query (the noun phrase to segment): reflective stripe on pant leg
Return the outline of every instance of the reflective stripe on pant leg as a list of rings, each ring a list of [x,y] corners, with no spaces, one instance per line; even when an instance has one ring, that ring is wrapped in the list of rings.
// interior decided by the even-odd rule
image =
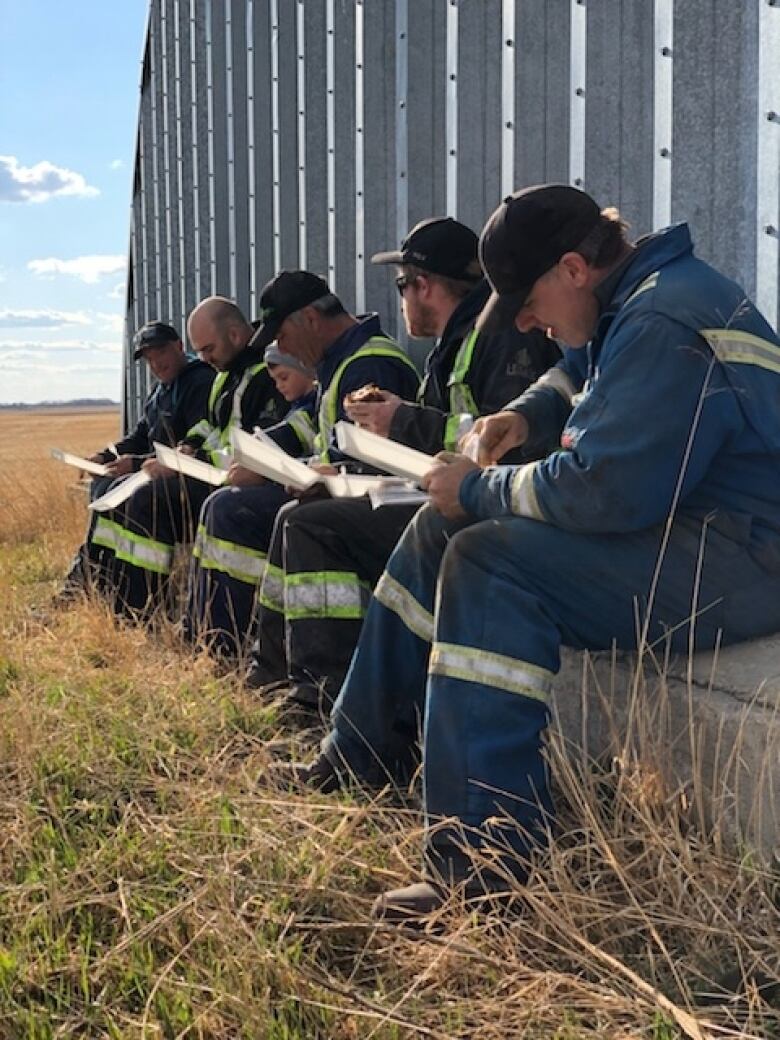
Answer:
[[[208,532],[204,524],[200,524],[198,530],[195,547],[193,554],[203,569],[221,572],[240,582],[258,586],[262,580],[266,563],[266,554],[262,551],[215,537]]]
[[[429,673],[472,682],[519,694],[544,702],[549,698],[554,673],[531,663],[489,651],[448,643],[434,642],[429,667]]]
[[[410,592],[386,571],[382,575],[374,591],[374,596],[378,602],[397,615],[404,625],[419,638],[430,643],[433,637],[433,615],[429,612],[414,598]]]
[[[117,559],[137,568],[160,574],[170,574],[173,560],[173,546],[128,530],[118,523],[100,518],[97,523],[93,539],[96,544],[104,546],[113,550]]]
[[[284,582],[285,574],[283,569],[266,560],[266,564],[258,599],[260,606],[276,613],[283,613],[285,608],[284,589]]]
[[[343,571],[318,571],[284,575],[284,610],[287,621],[303,619],[346,619],[361,620],[365,615],[370,595],[370,586],[353,572]]]

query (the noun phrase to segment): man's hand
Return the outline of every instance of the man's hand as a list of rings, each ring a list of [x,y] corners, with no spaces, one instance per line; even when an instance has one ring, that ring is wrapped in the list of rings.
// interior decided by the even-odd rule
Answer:
[[[234,463],[229,467],[226,483],[231,486],[238,487],[245,487],[258,486],[266,483],[266,478],[243,466]]]
[[[519,412],[503,411],[477,420],[470,432],[470,436],[478,435],[479,439],[479,451],[478,460],[481,466],[493,465],[509,451],[525,443],[529,434],[528,422]]]
[[[423,488],[428,491],[433,506],[448,519],[464,519],[467,515],[460,505],[459,492],[462,481],[467,474],[480,467],[469,459],[449,452],[443,452],[436,456],[437,462],[425,476],[422,481]]]
[[[106,463],[107,474],[113,477],[118,477],[123,476],[133,471],[133,456],[125,455],[127,456],[120,456],[113,461]],[[100,461],[100,458],[91,461]]]
[[[383,390],[382,394],[384,399],[380,402],[361,402],[345,405],[345,411],[349,418],[359,426],[383,437],[388,437],[393,416],[402,402],[399,396]]]
[[[150,458],[142,464],[141,468],[151,479],[159,479],[174,476],[176,471],[164,466],[155,458]]]

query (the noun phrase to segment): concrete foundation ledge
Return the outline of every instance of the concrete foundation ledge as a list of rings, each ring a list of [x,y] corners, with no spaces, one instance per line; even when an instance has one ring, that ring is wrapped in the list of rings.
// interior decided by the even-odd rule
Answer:
[[[637,654],[563,652],[561,671],[554,682],[553,697],[554,724],[570,747],[597,759],[606,756],[650,762],[662,774],[668,790],[682,789],[696,819],[716,840],[759,851],[768,861],[780,862],[780,634],[684,659],[649,650],[642,654],[639,668]]]

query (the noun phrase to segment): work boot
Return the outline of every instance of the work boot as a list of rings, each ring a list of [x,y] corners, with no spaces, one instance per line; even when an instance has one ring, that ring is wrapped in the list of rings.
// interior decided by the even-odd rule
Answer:
[[[320,754],[314,761],[308,764],[299,762],[274,762],[266,775],[280,788],[301,792],[316,790],[324,794],[333,793],[346,786],[335,766],[324,754]]]
[[[286,677],[280,677],[278,674],[274,675],[257,660],[254,657],[250,662],[244,677],[244,684],[248,689],[262,691],[264,687],[270,686],[285,685],[289,684],[289,679]]]
[[[428,917],[440,909],[446,901],[447,897],[444,890],[428,881],[422,881],[383,893],[375,900],[371,912],[372,918],[383,923],[400,925],[415,928],[422,928],[426,926]]]
[[[430,881],[422,881],[383,893],[374,902],[371,913],[374,919],[384,923],[419,929],[428,927],[428,919],[444,906],[452,896],[456,897],[456,906],[460,905],[469,910],[477,909],[486,912],[493,910],[506,910],[518,903],[519,892],[508,889],[496,889],[488,888],[475,878],[452,889]]]

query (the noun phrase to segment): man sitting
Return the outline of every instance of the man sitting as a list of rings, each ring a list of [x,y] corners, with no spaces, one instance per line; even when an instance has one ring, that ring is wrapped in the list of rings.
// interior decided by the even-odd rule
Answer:
[[[436,464],[425,479],[433,504],[416,515],[391,558],[372,602],[319,759],[288,771],[288,779],[332,790],[352,774],[365,782],[384,782],[413,758],[413,745],[402,725],[416,709],[424,718],[423,761],[426,824],[424,881],[380,897],[374,912],[391,920],[425,913],[440,905],[450,884],[465,883],[468,895],[507,887],[512,874],[523,879],[533,847],[544,841],[552,807],[541,742],[561,644],[597,650],[667,641],[674,650],[706,649],[780,630],[780,341],[740,287],[694,257],[688,226],[679,224],[630,245],[621,222],[573,187],[551,185],[523,190],[503,201],[481,233],[481,260],[494,288],[482,328],[548,328],[571,347],[558,367],[499,414],[479,421],[483,469],[467,459]],[[492,464],[513,446],[532,446],[556,433],[561,448],[540,461],[514,466]]]
[[[419,381],[414,365],[400,346],[383,334],[376,314],[359,318],[349,315],[323,279],[307,271],[283,271],[265,285],[260,300],[264,319],[255,340],[263,346],[275,339],[279,350],[317,372],[318,388],[313,417],[307,426],[293,418],[265,431],[292,456],[314,456],[325,465],[339,459],[333,440],[334,425],[344,417],[343,396],[370,382],[378,382],[402,396],[414,395]],[[199,554],[193,558],[184,626],[189,638],[205,640],[215,654],[233,659],[241,654],[250,626],[255,599],[276,514],[290,498],[285,489],[240,466],[232,466],[229,478],[231,486],[214,492],[204,504],[199,525]]]

